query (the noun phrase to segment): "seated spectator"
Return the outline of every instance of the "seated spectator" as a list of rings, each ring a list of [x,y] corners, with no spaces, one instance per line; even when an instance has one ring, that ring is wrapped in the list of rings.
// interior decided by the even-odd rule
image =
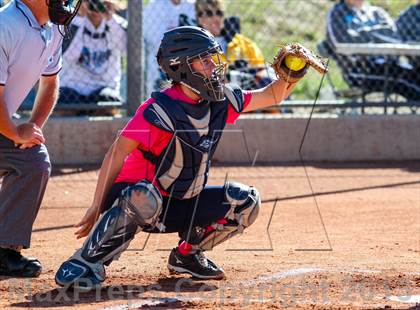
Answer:
[[[398,32],[395,24],[387,12],[382,8],[370,5],[363,0],[341,0],[329,11],[327,22],[327,41],[332,49],[333,55],[344,74],[344,78],[350,86],[364,89],[367,92],[376,92],[397,93],[408,99],[417,100],[420,96],[420,81],[419,76],[409,64],[400,63],[399,57],[372,56],[354,55],[348,56],[336,54],[334,50],[337,43],[402,43],[401,38]],[[384,89],[386,84],[387,89]]]
[[[126,31],[127,25],[126,20],[114,13],[115,7],[114,2],[101,0],[86,0],[79,15],[75,17],[70,26],[70,35],[63,41],[63,69],[60,74],[61,86],[58,107],[68,104],[89,103],[95,103],[101,101],[121,101],[120,92],[121,68],[121,59],[126,53],[127,36]]]
[[[143,14],[143,31],[145,47],[146,61],[146,91],[149,96],[153,91],[157,91],[161,89],[161,84],[167,79],[160,69],[156,61],[156,56],[163,34],[168,30],[180,26],[186,26],[195,24],[195,17],[194,0],[151,0],[145,7]]]
[[[224,5],[223,0],[196,0],[196,13],[198,25],[206,29],[216,37],[222,48],[228,64],[228,68],[227,75],[229,82],[234,83],[244,89],[255,89],[263,87],[270,83],[271,79],[266,69],[264,56],[256,44],[248,38],[240,33],[240,25],[238,17],[232,17],[224,18]]]
[[[420,42],[420,0],[419,0],[417,4],[411,6],[407,9],[401,13],[396,22],[398,29],[404,42],[410,43],[414,43],[419,44]],[[409,58],[411,63],[416,71],[419,72],[420,68],[420,56],[410,56]]]

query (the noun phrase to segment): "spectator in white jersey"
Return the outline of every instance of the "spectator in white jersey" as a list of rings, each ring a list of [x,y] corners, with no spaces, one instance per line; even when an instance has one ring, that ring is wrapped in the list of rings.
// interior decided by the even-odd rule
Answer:
[[[13,0],[0,9],[0,178],[3,177],[0,189],[0,275],[11,277],[36,277],[41,273],[42,265],[37,259],[22,256],[21,252],[22,248],[29,248],[32,228],[41,203],[50,173],[51,166],[42,129],[48,118],[57,99],[59,82],[58,73],[61,68],[61,50],[63,29],[57,25],[68,25],[81,3],[77,1],[43,0]],[[31,89],[39,80],[39,88],[29,120],[17,125],[12,121],[12,115],[16,112]]]
[[[154,91],[160,90],[162,82],[166,81],[166,77],[159,68],[156,59],[157,51],[164,33],[173,28],[180,26],[187,26],[195,24],[195,10],[194,6],[195,0],[150,0],[150,2],[145,6],[143,14],[143,30],[146,59],[146,92],[149,96]]]
[[[83,13],[75,17],[70,26],[71,37],[63,41],[63,69],[60,75],[61,80],[60,97],[58,106],[69,104],[95,104],[100,101],[113,101],[118,102],[122,100],[120,96],[121,64],[122,57],[126,54],[127,34],[127,24],[126,20],[115,14],[115,8],[112,2],[101,0],[84,0]]]

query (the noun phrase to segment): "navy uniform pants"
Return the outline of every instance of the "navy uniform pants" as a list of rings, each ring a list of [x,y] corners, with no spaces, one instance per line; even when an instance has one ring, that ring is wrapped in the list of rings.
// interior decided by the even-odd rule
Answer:
[[[224,186],[208,186],[203,189],[201,193],[195,197],[188,199],[178,199],[167,197],[163,197],[163,210],[160,219],[166,228],[165,233],[171,233],[178,232],[180,238],[194,244],[194,240],[187,240],[187,236],[190,236],[189,232],[197,227],[205,228],[218,220],[223,219],[230,209],[230,204],[225,201],[224,190]],[[134,184],[122,182],[114,184],[108,194],[104,203],[104,211],[110,208],[114,202],[125,188]]]

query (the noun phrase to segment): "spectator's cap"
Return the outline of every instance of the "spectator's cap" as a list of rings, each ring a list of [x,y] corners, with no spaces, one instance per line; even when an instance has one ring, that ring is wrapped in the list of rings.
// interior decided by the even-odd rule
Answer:
[[[105,13],[108,11],[106,6],[105,3],[107,1],[101,0],[87,0],[88,5],[88,9],[91,11],[93,11],[101,13]]]
[[[196,0],[195,4],[195,8],[197,16],[197,18],[202,17],[211,17],[215,15],[223,17],[225,9],[225,6],[223,0]]]

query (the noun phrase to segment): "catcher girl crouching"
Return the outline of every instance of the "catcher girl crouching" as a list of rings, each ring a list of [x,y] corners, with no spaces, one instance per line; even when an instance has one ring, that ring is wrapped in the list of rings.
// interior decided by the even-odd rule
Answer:
[[[170,272],[187,273],[199,279],[221,279],[225,277],[224,271],[203,254],[208,250],[241,232],[255,221],[260,205],[260,195],[254,187],[232,182],[219,186],[206,186],[211,160],[226,123],[234,123],[241,113],[264,108],[280,102],[290,94],[294,85],[283,79],[276,80],[265,88],[252,91],[245,91],[224,83],[225,64],[221,62],[221,49],[214,37],[206,30],[196,27],[179,27],[164,33],[157,57],[159,65],[173,83],[169,89],[153,93],[149,99],[142,104],[106,154],[99,174],[97,186],[92,204],[79,224],[76,233],[78,238],[88,236],[82,247],[58,269],[55,279],[60,286],[74,286],[79,289],[89,289],[100,284],[105,278],[105,268],[127,248],[130,242],[139,231],[155,233],[178,233],[180,238],[178,245],[171,251],[167,266]]]

